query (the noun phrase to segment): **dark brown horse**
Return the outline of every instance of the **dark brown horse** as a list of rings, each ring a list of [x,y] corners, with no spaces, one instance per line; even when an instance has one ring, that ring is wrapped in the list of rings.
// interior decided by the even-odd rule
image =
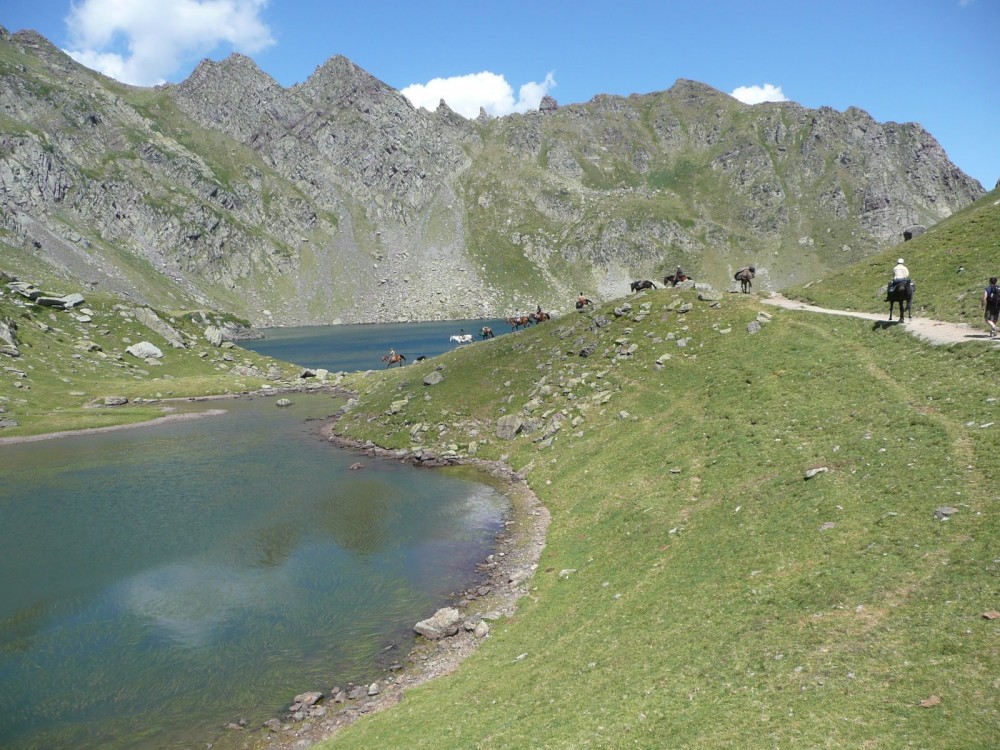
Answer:
[[[485,340],[489,338],[494,338],[494,333],[491,327],[485,326],[481,329],[480,334],[482,339]]]
[[[755,276],[755,266],[748,266],[741,269],[734,274],[734,279],[741,282],[741,293],[749,293],[752,287],[752,280]]]
[[[647,289],[655,289],[657,288],[653,282],[649,280],[637,280],[632,282],[631,283],[631,291],[634,292]]]
[[[887,292],[887,300],[890,304],[889,320],[893,321],[893,313],[894,305],[898,302],[899,312],[899,321],[902,322],[904,318],[904,312],[909,315],[910,320],[912,320],[911,305],[913,296],[915,289],[915,284],[911,281],[891,283]]]
[[[385,355],[380,359],[386,363],[387,369],[394,364],[398,364],[401,367],[405,363],[406,359],[404,355],[395,353],[390,355]]]
[[[551,319],[550,314],[540,310],[538,310],[530,316],[532,318],[533,322],[537,324]]]
[[[521,327],[527,328],[532,322],[532,318],[528,316],[513,316],[511,317],[505,318],[505,322],[510,325],[513,331],[515,331]]]

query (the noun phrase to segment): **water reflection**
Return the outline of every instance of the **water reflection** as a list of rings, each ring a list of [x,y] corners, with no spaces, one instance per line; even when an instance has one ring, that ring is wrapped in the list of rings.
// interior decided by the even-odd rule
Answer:
[[[405,501],[399,496],[387,495],[375,480],[367,477],[345,480],[338,489],[337,493],[317,508],[315,523],[317,529],[326,532],[342,548],[362,557],[367,557],[376,554],[386,546],[389,536],[390,528],[398,524],[399,514],[405,507]]]
[[[151,747],[169,746],[171,734],[194,722],[217,727],[240,715],[267,719],[293,694],[307,687],[362,678],[381,648],[441,604],[446,593],[465,584],[499,527],[505,499],[484,485],[393,462],[367,458],[362,472],[349,470],[356,456],[332,448],[305,419],[332,413],[339,406],[326,397],[297,395],[291,409],[275,409],[271,400],[223,402],[225,417],[7,447],[0,450],[0,504],[5,520],[5,543],[0,550],[0,745],[4,747],[141,747],[145,735]]]
[[[118,587],[115,598],[123,610],[148,622],[152,639],[163,638],[177,644],[194,648],[203,647],[222,637],[235,614],[245,615],[253,609],[268,610],[281,603],[274,598],[289,590],[292,580],[285,568],[259,569],[240,569],[191,561],[172,564],[144,572],[125,581]]]

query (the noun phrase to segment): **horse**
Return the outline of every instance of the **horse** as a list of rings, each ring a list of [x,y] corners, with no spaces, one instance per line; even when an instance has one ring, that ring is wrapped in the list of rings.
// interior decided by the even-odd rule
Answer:
[[[890,304],[889,322],[893,320],[893,309],[895,304],[898,303],[899,311],[899,321],[902,322],[904,318],[904,302],[905,304],[905,313],[909,313],[910,320],[912,320],[911,305],[913,296],[915,289],[915,284],[911,281],[890,283],[887,293],[887,300]]]
[[[750,266],[741,269],[734,274],[734,279],[741,282],[741,293],[749,293],[752,286],[752,280],[755,276],[755,266]]]
[[[532,323],[532,318],[528,316],[513,316],[504,319],[506,323],[512,327],[512,331],[516,331],[519,327],[527,327]]]
[[[594,304],[590,300],[581,294],[576,301],[575,305],[578,310],[582,309],[586,306]]]
[[[388,364],[386,364],[387,369],[394,364],[397,364],[401,367],[405,363],[406,359],[404,355],[400,354],[393,354],[389,355],[385,355],[380,359]]]
[[[680,283],[689,280],[691,277],[682,272],[676,273],[663,277],[663,285],[669,284],[673,287],[676,287]]]
[[[485,326],[481,329],[480,335],[482,339],[485,340],[489,338],[494,338],[494,333],[491,327]]]
[[[465,344],[472,343],[474,337],[470,334],[463,334],[459,335],[454,335],[450,336],[449,341],[454,342],[460,344]]]
[[[631,282],[631,291],[636,292],[641,290],[652,289],[657,289],[656,285],[652,281],[648,280],[639,280]]]
[[[533,322],[537,324],[551,319],[550,314],[543,311],[537,311],[530,316]]]

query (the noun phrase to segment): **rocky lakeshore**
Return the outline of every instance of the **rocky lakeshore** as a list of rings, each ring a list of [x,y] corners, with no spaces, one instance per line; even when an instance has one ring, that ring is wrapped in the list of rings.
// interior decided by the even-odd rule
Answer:
[[[477,468],[500,482],[511,506],[503,531],[497,534],[493,551],[476,568],[477,579],[466,590],[454,593],[451,605],[440,608],[433,616],[414,624],[414,641],[406,654],[381,666],[381,675],[367,683],[326,686],[302,686],[307,689],[292,698],[286,711],[256,727],[244,720],[234,720],[211,746],[216,750],[301,750],[326,739],[363,716],[402,702],[407,690],[454,671],[489,635],[491,622],[513,615],[518,601],[527,591],[542,551],[550,518],[549,513],[528,485],[523,474],[502,463],[472,458],[437,458],[405,451],[388,450],[372,444],[357,442],[332,434],[337,417],[320,431],[332,445],[356,452],[360,460],[350,467],[354,470],[364,470],[364,456],[399,459],[421,466],[463,465]],[[389,646],[383,653],[387,655],[397,647]]]
[[[503,463],[475,458],[436,454],[427,450],[388,450],[370,443],[357,442],[332,434],[343,409],[318,430],[321,436],[337,447],[355,452],[359,457],[350,469],[363,472],[365,456],[402,460],[421,467],[470,466],[491,476],[511,503],[502,531],[496,535],[491,553],[470,572],[468,588],[453,593],[451,602],[415,625],[412,643],[388,646],[372,668],[371,682],[304,686],[302,693],[289,697],[288,709],[257,726],[236,716],[209,745],[216,750],[284,750],[308,747],[329,737],[361,717],[401,702],[406,690],[452,672],[489,636],[491,622],[513,615],[518,601],[527,591],[543,547],[550,517],[521,474]],[[328,380],[308,371],[301,373],[297,384],[285,383],[253,392],[194,397],[154,399],[145,403],[161,403],[165,415],[148,421],[63,432],[0,438],[0,444],[36,441],[68,435],[129,429],[180,420],[196,419],[224,413],[224,409],[210,408],[199,412],[175,413],[172,402],[221,402],[234,399],[273,398],[278,409],[294,400],[296,393],[323,393],[347,400],[356,395],[338,385],[342,375]],[[117,404],[94,403],[91,408],[114,408]]]

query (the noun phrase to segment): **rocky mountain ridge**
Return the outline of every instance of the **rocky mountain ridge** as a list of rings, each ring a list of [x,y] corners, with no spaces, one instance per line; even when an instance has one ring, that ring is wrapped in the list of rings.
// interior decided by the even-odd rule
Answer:
[[[332,57],[302,83],[285,89],[243,55],[203,62],[183,83],[147,89],[126,86],[80,66],[35,33],[0,33],[0,242],[41,258],[68,276],[167,309],[217,307],[265,325],[503,316],[515,310],[566,307],[581,289],[597,299],[620,295],[634,278],[656,277],[680,264],[695,277],[722,286],[735,268],[754,261],[764,288],[800,282],[894,244],[912,225],[930,225],[974,201],[984,189],[954,166],[932,136],[916,124],[878,123],[862,110],[808,109],[793,103],[745,105],[701,83],[679,80],[668,91],[625,97],[600,95],[588,102],[499,118],[464,119],[442,104],[433,112],[415,108],[399,93],[341,56]]]

